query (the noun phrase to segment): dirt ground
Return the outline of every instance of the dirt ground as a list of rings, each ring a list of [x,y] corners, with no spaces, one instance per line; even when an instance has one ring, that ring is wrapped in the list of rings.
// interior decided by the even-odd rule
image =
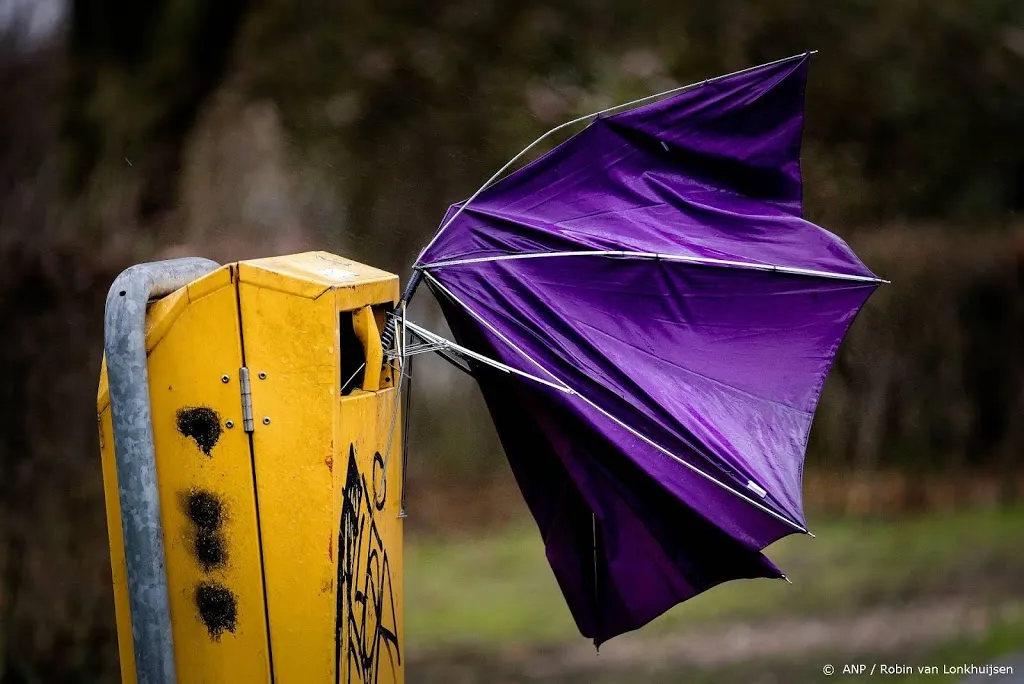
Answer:
[[[795,618],[724,625],[707,630],[653,636],[642,633],[624,635],[603,646],[599,653],[585,642],[559,648],[513,649],[500,653],[430,654],[413,659],[409,664],[410,680],[430,682],[609,682],[742,682],[808,682],[843,681],[826,678],[821,669],[830,662],[856,663],[869,662],[908,663],[913,667],[937,662],[930,652],[944,644],[979,643],[992,631],[1006,625],[1024,625],[1024,600],[986,606],[962,599],[887,609],[878,609],[843,618]],[[935,677],[935,681],[961,681],[957,678]],[[1024,680],[1007,678],[1007,684]],[[900,681],[900,677],[890,676],[889,681]]]

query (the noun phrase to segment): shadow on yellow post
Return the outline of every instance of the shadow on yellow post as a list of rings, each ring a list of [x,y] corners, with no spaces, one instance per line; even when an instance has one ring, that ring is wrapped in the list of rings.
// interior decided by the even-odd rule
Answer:
[[[398,298],[398,277],[321,251],[224,265],[189,263],[168,276],[124,272],[108,296],[106,353],[97,400],[122,676],[123,682],[377,682],[404,682],[402,606],[402,426],[394,368],[385,364],[380,334]],[[132,338],[132,315],[140,327]]]

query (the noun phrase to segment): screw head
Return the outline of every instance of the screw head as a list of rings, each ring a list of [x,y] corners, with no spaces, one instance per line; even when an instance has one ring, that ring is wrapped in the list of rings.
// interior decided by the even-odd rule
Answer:
[[[234,424],[235,423],[231,420],[227,420],[225,424],[227,426],[225,427],[229,429],[233,428]]]
[[[259,372],[258,377],[258,378],[262,380],[266,379],[267,375],[267,373],[265,372]]]
[[[221,378],[222,383],[228,383],[230,379],[228,375],[224,374],[226,375],[222,375]]]
[[[270,417],[264,417],[262,422],[263,422],[264,425],[269,425],[271,421]]]

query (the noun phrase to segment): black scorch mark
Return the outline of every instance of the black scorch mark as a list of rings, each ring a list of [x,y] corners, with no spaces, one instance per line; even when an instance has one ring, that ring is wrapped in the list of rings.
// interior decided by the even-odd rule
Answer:
[[[185,514],[192,524],[192,547],[196,558],[203,570],[207,573],[225,566],[227,562],[227,544],[223,534],[222,527],[226,517],[223,503],[217,495],[205,490],[193,490],[184,497],[182,503]]]
[[[351,444],[344,489],[342,513],[340,524],[336,618],[336,679],[342,681],[343,673],[347,673],[346,682],[377,683],[379,675],[381,659],[390,659],[393,668],[401,665],[401,654],[397,631],[397,614],[387,550],[374,517],[385,506],[386,496],[382,457],[376,452],[371,467],[371,487],[358,469],[355,448]]]
[[[200,489],[193,489],[180,495],[179,502],[184,513],[190,522],[190,539],[194,555],[202,570],[207,573],[225,566],[227,562],[227,543],[222,529],[227,517],[224,503],[220,497],[211,491]],[[216,641],[225,631],[234,632],[237,624],[237,598],[228,588],[217,582],[208,581],[200,584],[195,588],[194,599],[199,616],[212,638]]]
[[[220,527],[224,519],[224,507],[218,496],[210,491],[202,490],[193,490],[185,500],[186,512],[190,520],[199,528],[214,530]]]
[[[188,407],[177,410],[177,429],[181,434],[194,440],[199,448],[205,455],[210,456],[213,448],[219,440],[222,431],[219,413],[208,407]]]
[[[227,587],[215,582],[204,582],[197,587],[195,593],[195,601],[202,621],[213,639],[218,640],[225,631],[234,633],[237,623],[237,600],[235,596]]]

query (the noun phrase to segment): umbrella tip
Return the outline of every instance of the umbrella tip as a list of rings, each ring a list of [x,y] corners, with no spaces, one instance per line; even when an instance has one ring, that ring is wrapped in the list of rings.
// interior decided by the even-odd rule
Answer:
[[[788,584],[792,585],[793,584],[791,580],[785,574],[781,574],[781,579],[785,580]]]
[[[811,538],[817,538],[815,534],[814,534],[808,530],[807,529],[806,534]]]

